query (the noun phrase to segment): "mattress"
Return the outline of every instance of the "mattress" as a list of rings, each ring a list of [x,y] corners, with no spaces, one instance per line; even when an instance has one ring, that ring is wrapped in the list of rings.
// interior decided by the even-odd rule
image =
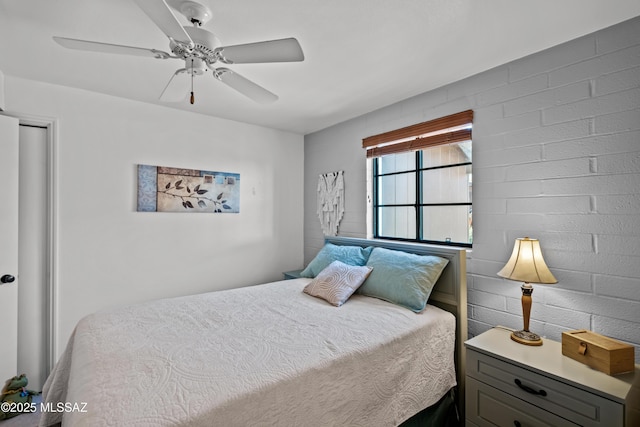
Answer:
[[[419,411],[437,402],[456,382],[454,362],[455,319],[450,313],[430,305],[420,314],[371,297],[354,295],[340,308],[301,292],[310,279],[296,279],[255,286],[138,304],[89,315],[78,323],[63,354],[45,384],[44,401],[55,407],[62,405],[70,410],[44,413],[40,424],[45,426],[62,421],[62,425],[101,426],[388,426],[397,425]]]

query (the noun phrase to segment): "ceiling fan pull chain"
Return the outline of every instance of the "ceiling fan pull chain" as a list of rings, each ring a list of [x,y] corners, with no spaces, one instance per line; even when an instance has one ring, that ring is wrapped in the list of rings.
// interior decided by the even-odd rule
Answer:
[[[194,71],[193,66],[193,57],[191,60],[191,90],[190,103],[193,105],[195,101],[194,93],[193,88]]]

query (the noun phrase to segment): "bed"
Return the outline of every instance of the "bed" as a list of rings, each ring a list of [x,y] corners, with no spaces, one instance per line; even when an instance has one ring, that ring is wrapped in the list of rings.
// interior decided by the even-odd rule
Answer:
[[[461,249],[349,238],[329,238],[326,243],[342,247],[375,248],[445,258],[447,262],[429,296],[429,304],[417,313],[397,304],[355,293],[340,307],[306,293],[313,279],[304,277],[242,288],[137,304],[87,316],[79,322],[63,354],[45,384],[44,404],[53,407],[65,406],[69,410],[44,412],[40,425],[139,426],[274,426],[379,426],[395,426],[441,400],[454,387],[463,388],[462,340],[466,337],[466,310],[465,251]]]

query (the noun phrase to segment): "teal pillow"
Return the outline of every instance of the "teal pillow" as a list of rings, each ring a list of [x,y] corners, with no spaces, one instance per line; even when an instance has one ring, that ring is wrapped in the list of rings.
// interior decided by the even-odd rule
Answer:
[[[301,277],[314,278],[325,268],[334,261],[338,260],[345,264],[355,266],[364,266],[367,262],[368,258],[372,251],[372,247],[363,248],[358,246],[343,246],[326,243],[325,245],[316,256],[300,274]]]
[[[435,256],[424,256],[376,247],[372,252],[366,265],[374,269],[362,286],[358,289],[356,293],[381,299],[409,309],[417,313],[424,309],[434,286],[449,260]]]

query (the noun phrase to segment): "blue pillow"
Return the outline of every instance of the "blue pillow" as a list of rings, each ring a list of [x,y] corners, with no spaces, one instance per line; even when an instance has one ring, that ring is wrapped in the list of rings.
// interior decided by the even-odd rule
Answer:
[[[360,294],[377,298],[402,306],[416,312],[422,311],[425,307],[432,290],[437,280],[448,263],[447,259],[435,256],[423,256],[405,252],[375,247],[372,252],[366,265],[374,269],[365,282],[356,292]]]
[[[300,274],[301,277],[314,278],[325,268],[334,261],[338,260],[345,264],[356,266],[365,266],[373,248],[371,247],[364,248],[357,246],[343,246],[326,243],[325,245],[316,256]]]

